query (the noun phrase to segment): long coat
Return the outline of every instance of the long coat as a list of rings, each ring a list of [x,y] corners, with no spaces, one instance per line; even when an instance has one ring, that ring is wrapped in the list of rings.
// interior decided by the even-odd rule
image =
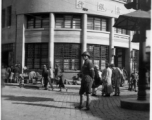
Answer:
[[[112,76],[112,71],[109,67],[105,69],[104,69],[102,74],[103,84],[104,89],[102,90],[106,93],[104,94],[109,94],[113,92],[112,84],[111,80]]]
[[[113,78],[115,85],[115,87],[120,87],[121,81],[121,75],[122,77],[120,69],[116,67],[114,67],[113,70],[112,78]]]

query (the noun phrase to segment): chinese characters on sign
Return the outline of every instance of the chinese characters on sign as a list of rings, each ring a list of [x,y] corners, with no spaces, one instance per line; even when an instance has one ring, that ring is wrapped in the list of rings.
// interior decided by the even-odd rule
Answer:
[[[110,13],[113,14],[120,15],[121,14],[121,10],[120,6],[111,6],[111,3],[109,6],[109,2],[98,2],[97,5],[97,11],[102,12]],[[87,7],[86,4],[85,0],[76,0],[76,8],[78,9],[82,9],[86,7]],[[96,10],[92,10],[90,7],[90,10],[94,11]],[[89,9],[88,7],[87,9]]]
[[[76,0],[76,8],[81,9],[83,8],[85,4],[84,1],[85,0]]]
[[[106,8],[104,3],[102,3],[98,2],[97,9],[98,11],[102,11],[103,12],[107,11],[107,8]]]
[[[115,7],[115,13],[118,15],[122,13],[119,11],[121,11],[120,7],[116,6]]]

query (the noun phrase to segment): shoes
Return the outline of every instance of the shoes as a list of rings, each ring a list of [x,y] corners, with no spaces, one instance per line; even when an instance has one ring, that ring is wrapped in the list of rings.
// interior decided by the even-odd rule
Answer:
[[[92,96],[98,96],[96,94],[92,94]]]
[[[107,94],[103,97],[111,97],[109,96],[111,95]]]
[[[88,111],[89,110],[91,109],[88,107],[87,106],[84,110]]]
[[[66,93],[68,91],[67,87],[66,89]]]
[[[113,96],[117,96],[115,93]]]
[[[77,106],[74,108],[78,109],[82,109],[84,107],[80,106]]]

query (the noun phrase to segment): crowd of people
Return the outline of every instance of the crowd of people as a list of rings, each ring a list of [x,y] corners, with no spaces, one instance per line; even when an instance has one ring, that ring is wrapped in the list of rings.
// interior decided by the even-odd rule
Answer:
[[[82,57],[84,61],[81,72],[81,86],[79,92],[80,97],[80,101],[79,106],[75,107],[80,109],[84,106],[82,106],[83,100],[83,96],[85,93],[86,97],[86,110],[89,110],[90,96],[90,95],[95,96],[97,96],[97,91],[99,86],[102,86],[101,95],[105,97],[110,97],[113,92],[115,94],[112,96],[120,96],[120,87],[122,87],[126,79],[127,80],[128,79],[128,90],[133,90],[137,93],[138,74],[139,73],[135,72],[132,73],[130,78],[128,78],[128,75],[127,71],[123,68],[122,69],[118,67],[117,67],[113,64],[106,63],[106,66],[104,70],[102,71],[99,70],[99,66],[96,65],[94,66],[90,59],[90,55],[89,52],[83,52]],[[48,87],[48,82],[49,84],[51,89],[54,90],[53,84],[56,80],[56,85],[59,85],[59,91],[62,91],[62,88],[66,89],[66,91],[68,90],[65,86],[64,84],[65,80],[64,75],[59,65],[57,64],[55,64],[55,68],[53,69],[49,64],[49,68],[45,65],[43,65],[42,74],[42,82],[44,85],[45,90],[50,90]],[[13,66],[7,67],[7,68],[2,65],[2,83],[3,87],[5,85],[4,82],[11,82],[22,83],[20,80],[22,80],[24,85],[24,77],[21,68],[20,64],[15,64],[14,68]],[[38,73],[30,71],[32,72],[29,74],[29,78],[32,78],[37,75],[37,74]],[[20,77],[21,79],[19,80]]]
[[[114,95],[112,96],[119,96],[120,94],[120,87],[122,87],[126,79],[130,79],[128,77],[127,71],[124,68],[120,69],[121,68],[117,67],[113,64],[106,63],[106,67],[102,72],[99,70],[99,66],[94,66],[92,62],[90,60],[90,55],[87,51],[82,54],[82,57],[84,61],[84,63],[82,67],[82,75],[81,86],[79,92],[80,98],[80,102],[78,106],[75,107],[79,109],[80,109],[84,107],[82,104],[83,102],[83,95],[86,94],[86,108],[84,109],[88,110],[90,109],[89,105],[90,101],[90,96],[92,93],[92,96],[97,96],[96,92],[98,87],[101,85],[102,85],[102,90],[101,92],[102,96],[106,97],[110,97],[110,96],[114,91]],[[131,74],[131,78],[129,81],[129,86],[128,90],[132,90],[133,87],[131,86],[134,86],[135,93],[137,91],[136,87],[137,85],[138,75],[137,73],[133,73]]]
[[[13,83],[11,82],[18,83],[19,81],[19,76],[21,73],[21,65],[20,64],[16,64],[13,66],[8,66],[8,67],[2,64],[2,70],[1,68],[2,72],[1,70],[2,82],[3,86],[5,82],[6,83]]]

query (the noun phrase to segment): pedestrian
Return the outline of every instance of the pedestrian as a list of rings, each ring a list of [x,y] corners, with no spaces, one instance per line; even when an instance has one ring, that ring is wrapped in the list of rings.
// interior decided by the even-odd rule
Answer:
[[[50,65],[48,70],[49,76],[49,81],[50,87],[52,88],[52,92],[54,88],[53,85],[53,71]]]
[[[79,93],[80,97],[80,101],[79,106],[78,106],[75,108],[81,109],[84,107],[82,106],[83,100],[83,96],[85,92],[86,94],[86,110],[89,110],[90,108],[90,98],[91,90],[94,79],[94,68],[92,62],[90,60],[90,56],[89,52],[83,52],[82,55],[82,57],[84,61],[84,63],[82,67],[82,71],[80,72],[82,72],[82,76],[81,85]]]
[[[15,83],[19,83],[19,78],[20,70],[17,63],[16,65],[15,63],[14,74],[14,81]]]
[[[1,86],[4,87],[5,87],[5,81],[7,78],[7,71],[4,65],[2,63],[1,74]]]
[[[48,80],[49,76],[48,75],[48,71],[46,65],[43,65],[42,75],[44,82],[44,86],[45,90],[47,90]]]
[[[131,91],[134,86],[134,91],[137,92],[137,84],[138,76],[137,72],[133,72],[131,75],[131,84],[132,82],[131,87]]]
[[[11,73],[9,79],[10,83],[14,82],[13,81],[14,75],[14,68],[11,64]]]
[[[115,88],[115,92],[114,96],[119,96],[120,94],[120,90],[121,78],[122,74],[120,70],[120,68],[114,66],[116,65],[112,64],[110,66],[112,70],[112,78],[114,82],[114,87],[115,85],[114,90]]]
[[[64,76],[61,70],[59,65],[57,63],[55,66],[55,79],[58,80],[58,84],[60,89],[59,91],[62,91],[62,88],[65,88],[67,92],[68,89],[65,87],[64,82]]]
[[[102,92],[102,96],[106,97],[110,97],[110,95],[113,91],[112,82],[111,80],[112,76],[112,71],[109,66],[110,66],[109,63],[106,63],[106,67],[103,71],[102,75],[103,83],[104,84],[103,87]]]
[[[9,65],[7,68],[7,73],[8,73],[7,77],[7,81],[5,82],[9,83],[10,81],[10,79],[9,79],[11,75],[11,67]]]
[[[92,96],[97,96],[96,91],[97,93],[97,89],[102,83],[101,79],[102,81],[101,74],[102,74],[100,70],[99,72],[99,68],[96,64],[96,66],[94,66],[94,71],[95,75],[94,80],[92,87]]]

